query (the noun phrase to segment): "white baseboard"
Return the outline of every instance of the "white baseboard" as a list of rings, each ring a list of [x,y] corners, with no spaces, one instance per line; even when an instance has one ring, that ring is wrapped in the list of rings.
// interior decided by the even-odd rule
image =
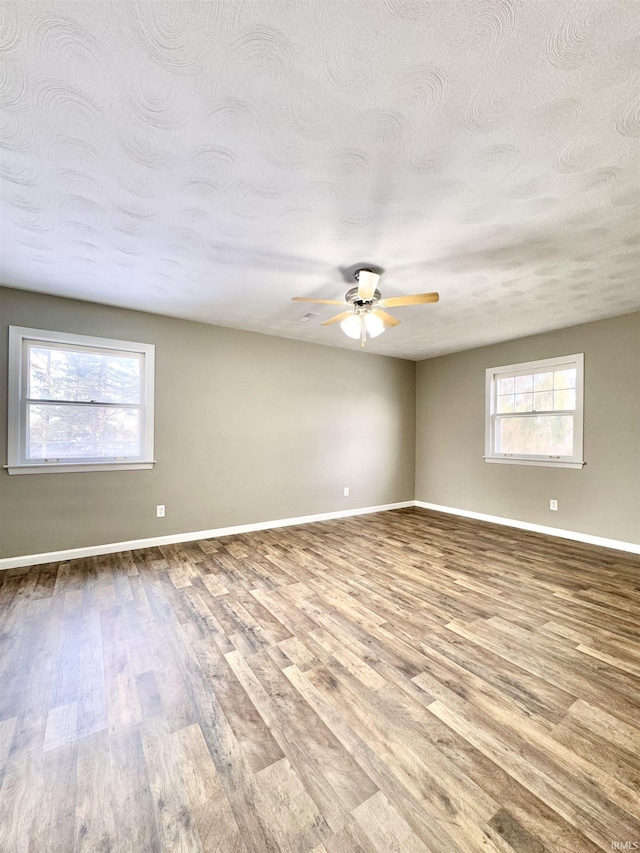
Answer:
[[[470,511],[417,500],[413,504],[418,507],[488,522],[553,536],[628,552],[640,555],[640,544],[632,543],[543,525]]]
[[[415,500],[394,503],[248,524],[113,543],[0,559],[0,570],[9,569],[131,550],[219,537],[255,531],[291,526],[409,507],[417,507],[493,523],[628,552],[640,555],[640,544],[621,541],[522,521]]]
[[[411,500],[389,504],[330,512],[298,517],[184,533],[166,535],[162,536],[58,551],[0,559],[0,570],[68,560],[170,544],[213,538],[269,529],[277,528],[379,512],[395,509],[415,506],[415,501]]]

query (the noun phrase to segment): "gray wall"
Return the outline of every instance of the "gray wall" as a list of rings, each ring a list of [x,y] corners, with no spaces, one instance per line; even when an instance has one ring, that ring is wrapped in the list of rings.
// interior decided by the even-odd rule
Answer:
[[[0,558],[15,556],[417,499],[442,505],[640,543],[640,313],[420,362],[411,362],[299,342],[25,292],[0,287],[0,442],[6,462],[6,375],[7,329],[9,324],[150,342],[156,344],[156,467],[149,471],[11,476],[0,470]],[[585,352],[585,469],[579,470],[484,464],[484,368],[576,352]],[[155,506],[163,502],[167,508],[166,519],[155,519]],[[557,514],[547,508],[551,497],[560,500]],[[352,490],[349,499],[341,496],[345,484]]]
[[[0,287],[0,446],[6,463],[6,368],[8,324],[154,343],[156,347],[156,466],[150,471],[16,475],[0,471],[0,557],[15,556],[410,500],[414,499],[415,447],[415,362],[315,345]],[[166,519],[155,519],[155,506],[166,504]],[[350,486],[350,497],[343,498],[343,486]]]
[[[640,314],[636,313],[420,362],[417,371],[416,499],[423,501],[640,544]],[[585,353],[585,416],[584,451],[587,465],[581,470],[494,464],[483,462],[485,368],[575,353]],[[549,498],[559,499],[559,512],[549,511]]]

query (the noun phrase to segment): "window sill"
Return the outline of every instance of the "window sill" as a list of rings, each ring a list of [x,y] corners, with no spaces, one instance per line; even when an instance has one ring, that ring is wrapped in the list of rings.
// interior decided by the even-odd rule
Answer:
[[[83,463],[15,464],[11,464],[2,466],[7,470],[9,475],[40,474],[47,473],[68,473],[114,471],[135,470],[146,470],[154,468],[155,460],[149,461],[127,462]]]
[[[485,462],[502,464],[521,465],[543,467],[562,468],[581,469],[586,465],[586,461],[577,462],[531,459],[507,457],[493,457],[485,456],[483,458]]]

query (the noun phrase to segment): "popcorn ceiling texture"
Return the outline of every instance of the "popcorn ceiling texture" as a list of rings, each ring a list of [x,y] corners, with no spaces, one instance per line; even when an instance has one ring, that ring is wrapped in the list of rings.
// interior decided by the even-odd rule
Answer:
[[[383,296],[439,290],[441,303],[393,310],[403,324],[367,344],[369,352],[422,358],[640,309],[639,184],[640,4],[632,0],[592,2],[489,0],[385,0],[381,2],[80,2],[2,2],[0,99],[2,284],[339,346],[357,346],[336,327],[319,327],[333,312],[330,306],[314,306],[310,323],[298,321],[309,309],[289,301],[292,295],[340,298],[353,282],[347,272],[359,263],[383,267]]]

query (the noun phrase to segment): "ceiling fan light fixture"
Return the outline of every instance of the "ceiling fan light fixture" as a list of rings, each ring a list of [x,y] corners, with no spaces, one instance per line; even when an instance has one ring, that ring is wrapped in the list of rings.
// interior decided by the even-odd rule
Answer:
[[[385,326],[381,318],[368,311],[355,311],[340,322],[340,326],[343,332],[349,337],[356,340],[358,339],[365,340],[367,335],[371,338],[376,337],[385,331]]]

